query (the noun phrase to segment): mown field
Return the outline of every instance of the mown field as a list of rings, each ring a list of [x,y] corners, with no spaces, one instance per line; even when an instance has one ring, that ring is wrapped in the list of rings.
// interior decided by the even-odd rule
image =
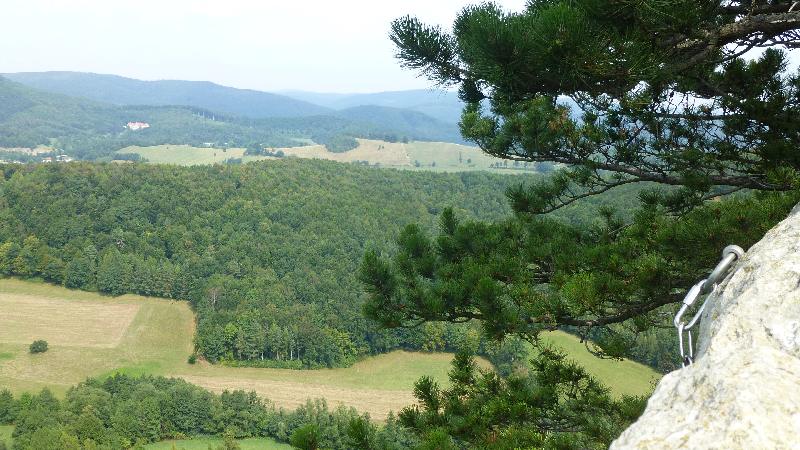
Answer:
[[[483,170],[499,173],[526,173],[522,166],[516,168],[507,161],[487,155],[476,147],[440,142],[426,142],[392,143],[378,140],[358,139],[359,145],[356,149],[341,153],[330,152],[322,145],[310,145],[286,148],[270,148],[272,152],[282,151],[286,156],[313,159],[321,159],[347,163],[365,162],[383,167],[441,172],[457,172]],[[126,147],[117,153],[136,153],[152,163],[186,165],[201,165],[222,163],[231,158],[242,158],[244,163],[270,158],[262,156],[244,156],[244,149],[239,148],[223,149],[191,147],[186,145],[160,145],[149,147]],[[504,163],[509,167],[496,168]]]
[[[173,441],[165,441],[154,443],[144,446],[144,450],[207,450],[211,448],[215,449],[223,443],[222,439],[212,438],[196,438],[196,439]],[[287,444],[280,443],[270,439],[264,438],[251,438],[237,441],[241,450],[275,450],[292,449],[293,447]]]
[[[134,375],[150,374],[180,377],[216,392],[231,389],[253,390],[282,407],[295,408],[310,398],[325,398],[331,406],[342,404],[370,413],[371,417],[380,420],[414,401],[411,391],[414,382],[423,375],[429,375],[446,385],[451,355],[418,353],[398,351],[363,360],[348,368],[305,370],[234,368],[204,363],[188,364],[187,358],[192,351],[194,320],[192,312],[186,302],[127,295],[115,298],[38,283],[13,279],[0,279],[0,386],[18,393],[47,387],[59,394],[86,378],[122,372]],[[618,394],[640,394],[649,392],[658,375],[649,368],[633,362],[602,360],[592,357],[574,336],[556,332],[547,335],[547,339],[565,349]],[[27,347],[33,339],[47,339],[51,347],[45,354],[30,355]]]

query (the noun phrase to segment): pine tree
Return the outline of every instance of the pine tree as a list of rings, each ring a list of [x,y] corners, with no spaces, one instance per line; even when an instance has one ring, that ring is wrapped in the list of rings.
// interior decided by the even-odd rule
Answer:
[[[409,16],[394,21],[391,35],[402,63],[442,85],[457,85],[466,104],[461,131],[488,154],[512,161],[561,164],[565,166],[546,181],[512,188],[507,193],[516,216],[494,224],[460,221],[451,210],[442,215],[441,235],[433,239],[414,225],[406,228],[398,239],[399,252],[392,262],[372,251],[365,256],[361,277],[372,294],[365,311],[385,325],[395,326],[429,320],[484,320],[488,334],[498,337],[511,333],[530,334],[560,326],[584,327],[584,331],[644,317],[637,326],[644,329],[652,323],[649,313],[680,301],[684,290],[714,266],[724,245],[735,243],[745,247],[754,243],[797,202],[800,183],[800,76],[787,72],[787,50],[800,43],[800,10],[792,10],[792,2],[664,0],[635,1],[619,0],[532,1],[523,12],[509,13],[490,3],[463,9],[449,34]],[[565,225],[542,215],[593,195],[642,182],[641,208],[627,220],[606,209],[597,211],[602,220],[592,226]],[[766,48],[756,59],[747,59],[741,49]]]
[[[592,338],[593,351],[613,357],[629,356],[637,334],[664,324],[689,287],[713,269],[724,246],[733,243],[748,248],[800,201],[800,76],[788,71],[788,52],[800,45],[800,12],[792,1],[644,0],[532,0],[521,12],[506,12],[492,2],[464,8],[449,33],[410,16],[394,21],[391,32],[401,63],[445,87],[457,87],[466,106],[461,121],[462,134],[488,154],[502,159],[558,169],[544,181],[517,185],[507,192],[515,216],[499,222],[462,221],[450,208],[442,214],[439,236],[431,237],[415,224],[405,227],[390,258],[375,250],[366,253],[359,275],[369,294],[365,314],[388,327],[414,326],[431,321],[480,321],[488,337],[501,339],[512,336],[537,344],[539,332],[566,327]],[[558,357],[535,360],[525,380],[464,377],[448,392],[421,381],[416,392],[423,408],[403,414],[404,422],[416,428],[429,446],[472,445],[488,448],[540,447],[606,447],[625,422],[635,417],[636,407],[608,401],[600,389],[575,397],[572,405],[559,404],[562,388],[575,381],[585,388],[596,383]],[[600,207],[597,222],[581,226],[551,219],[546,214],[592,196],[614,191],[623,186],[640,186],[640,208],[628,216]],[[506,408],[507,414],[470,416],[472,412]],[[552,403],[541,403],[541,389],[550,390]],[[515,397],[514,391],[528,392],[531,398]],[[577,423],[571,412],[585,412]]]

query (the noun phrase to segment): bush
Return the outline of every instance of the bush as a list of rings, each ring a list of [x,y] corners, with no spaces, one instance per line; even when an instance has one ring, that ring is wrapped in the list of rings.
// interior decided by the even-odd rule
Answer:
[[[290,441],[292,446],[303,450],[316,450],[319,446],[319,428],[313,424],[306,424],[295,430],[292,434]]]
[[[197,359],[196,354],[191,354],[188,358],[188,363],[191,364],[195,364]]]
[[[48,350],[48,345],[47,341],[41,340],[36,340],[30,345],[29,349],[31,354],[47,352],[46,351]]]

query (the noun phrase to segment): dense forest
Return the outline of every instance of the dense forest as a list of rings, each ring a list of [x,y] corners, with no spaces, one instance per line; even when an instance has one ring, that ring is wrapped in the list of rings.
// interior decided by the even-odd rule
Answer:
[[[427,229],[435,230],[442,205],[453,205],[467,218],[497,219],[508,212],[504,189],[522,178],[481,173],[443,174],[382,170],[312,160],[283,160],[237,166],[173,167],[138,164],[105,164],[77,163],[54,165],[3,166],[0,181],[0,274],[40,278],[69,287],[115,294],[129,293],[189,300],[198,313],[197,352],[209,360],[238,364],[295,367],[343,366],[363,355],[401,347],[432,350],[457,347],[464,339],[465,328],[431,325],[405,330],[381,330],[361,315],[362,289],[355,275],[365,249],[391,242],[405,223],[417,222]]]
[[[178,379],[151,377],[132,378],[124,375],[116,375],[102,380],[89,380],[69,389],[63,399],[58,399],[46,389],[35,395],[26,393],[16,398],[7,390],[0,390],[0,424],[15,424],[13,450],[32,450],[55,449],[71,450],[90,449],[98,450],[127,448],[140,449],[146,444],[167,439],[182,439],[198,435],[222,435],[225,439],[223,450],[238,449],[235,438],[268,437],[306,449],[321,448],[340,449],[359,448],[403,449],[413,446],[417,440],[391,417],[381,429],[370,424],[368,416],[359,415],[355,410],[341,407],[331,411],[323,401],[309,402],[293,411],[278,409],[254,394],[241,391],[226,392],[216,395]],[[5,450],[5,444],[0,440],[0,449]],[[362,445],[366,440],[372,447]]]

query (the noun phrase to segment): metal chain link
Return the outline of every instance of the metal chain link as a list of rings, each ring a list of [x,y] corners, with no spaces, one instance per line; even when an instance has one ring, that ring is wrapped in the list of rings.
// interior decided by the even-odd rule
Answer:
[[[680,309],[673,320],[673,324],[677,328],[679,348],[682,361],[682,368],[692,364],[694,359],[692,334],[691,330],[699,320],[708,302],[708,296],[688,323],[681,320],[686,312],[696,301],[700,296],[706,296],[714,291],[720,282],[723,281],[733,267],[744,255],[744,251],[741,247],[734,245],[729,245],[722,251],[722,259],[707,278],[697,283],[689,290],[684,298]],[[687,334],[688,342],[684,342],[684,334]]]

